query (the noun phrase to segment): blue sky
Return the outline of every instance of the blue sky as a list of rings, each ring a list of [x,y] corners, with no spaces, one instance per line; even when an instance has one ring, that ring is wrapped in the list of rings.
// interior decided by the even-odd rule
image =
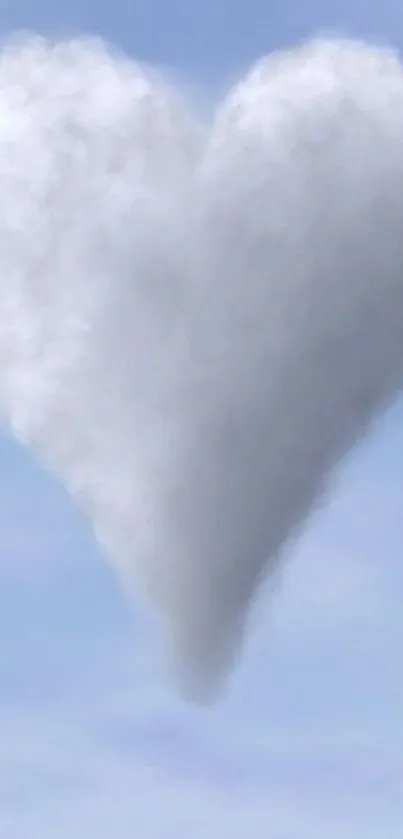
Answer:
[[[403,673],[399,649],[403,636],[403,516],[403,408],[399,404],[343,468],[333,494],[294,552],[274,594],[264,590],[254,613],[248,644],[226,697],[215,707],[203,710],[187,707],[176,697],[166,676],[154,625],[139,604],[129,604],[83,522],[60,486],[21,449],[6,439],[0,441],[0,835],[10,839],[110,839],[207,839],[365,839],[401,839],[403,824]],[[6,33],[20,27],[58,33],[88,31],[106,36],[132,55],[165,66],[212,97],[255,58],[268,50],[329,26],[402,44],[403,14],[395,0],[373,3],[351,0],[325,4],[316,0],[285,0],[281,5],[262,0],[228,2],[169,0],[116,0],[111,4],[74,0],[67,7],[42,0],[0,0],[0,27]]]

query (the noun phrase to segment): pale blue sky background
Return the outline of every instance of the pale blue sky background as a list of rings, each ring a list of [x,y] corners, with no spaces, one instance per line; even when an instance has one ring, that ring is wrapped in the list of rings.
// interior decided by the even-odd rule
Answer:
[[[310,527],[284,575],[273,602],[263,593],[242,662],[225,699],[211,710],[186,708],[170,690],[151,623],[138,607],[130,608],[80,517],[61,488],[16,445],[0,439],[0,836],[6,839],[265,839],[398,839],[403,835],[403,670],[400,650],[403,643],[403,407],[398,406],[344,469],[331,501]],[[104,35],[134,56],[167,66],[212,97],[254,59],[275,46],[287,44],[320,28],[333,27],[403,45],[403,11],[396,0],[292,0],[224,0],[119,0],[97,3],[93,0],[70,0],[69,5],[47,0],[0,0],[0,30],[6,33],[18,27],[58,33],[88,31]]]

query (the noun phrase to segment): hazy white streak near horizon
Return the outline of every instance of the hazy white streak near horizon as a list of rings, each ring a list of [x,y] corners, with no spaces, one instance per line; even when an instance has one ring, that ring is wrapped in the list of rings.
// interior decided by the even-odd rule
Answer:
[[[262,60],[220,106],[213,126],[201,125],[185,101],[156,74],[108,51],[102,44],[86,39],[52,43],[34,36],[5,43],[0,56],[0,397],[11,430],[56,471],[90,518],[96,534],[127,581],[143,586],[162,615],[187,690],[199,696],[215,688],[234,657],[248,606],[263,573],[275,568],[283,549],[320,500],[332,470],[401,389],[403,375],[403,69],[394,53],[352,42],[320,41]]]

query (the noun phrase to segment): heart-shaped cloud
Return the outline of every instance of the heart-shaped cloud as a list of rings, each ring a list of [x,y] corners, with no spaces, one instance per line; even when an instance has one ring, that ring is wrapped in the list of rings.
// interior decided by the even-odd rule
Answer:
[[[403,378],[403,69],[394,53],[352,42],[319,41],[262,60],[228,96],[210,127],[202,124],[181,99],[157,74],[112,54],[99,43],[83,40],[53,43],[34,37],[8,43],[0,57],[1,273],[0,395],[12,432],[34,448],[59,475],[90,518],[95,531],[126,579],[144,585],[162,617],[177,659],[192,690],[214,688],[228,669],[242,633],[247,609],[262,575],[275,569],[283,549],[321,499],[333,469],[398,392]]]

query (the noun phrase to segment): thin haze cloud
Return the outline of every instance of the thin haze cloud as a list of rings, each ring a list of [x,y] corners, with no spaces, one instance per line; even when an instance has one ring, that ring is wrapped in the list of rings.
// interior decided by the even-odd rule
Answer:
[[[1,266],[0,396],[9,427],[60,477],[87,514],[98,537],[130,586],[142,586],[162,617],[184,689],[191,695],[208,695],[220,685],[238,649],[250,603],[263,576],[275,570],[286,547],[321,500],[337,464],[395,397],[403,381],[403,69],[395,53],[356,42],[320,40],[261,60],[220,105],[213,123],[207,126],[159,74],[116,55],[99,42],[82,39],[54,42],[32,36],[6,43],[0,56]]]

